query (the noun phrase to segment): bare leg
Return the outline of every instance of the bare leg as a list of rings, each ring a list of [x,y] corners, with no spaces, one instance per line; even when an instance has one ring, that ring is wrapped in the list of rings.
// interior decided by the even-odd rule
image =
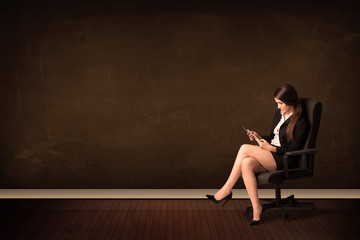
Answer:
[[[230,193],[233,187],[241,175],[241,163],[244,157],[246,157],[246,150],[245,152],[246,147],[245,146],[247,145],[242,145],[238,152],[237,156],[234,163],[233,167],[228,179],[221,189],[214,195],[215,199],[219,200],[223,198]]]
[[[255,174],[258,173],[270,171],[276,171],[276,163],[271,153],[268,151],[262,149],[259,147],[255,146],[248,150],[250,153],[248,158],[243,159],[242,164],[242,171],[244,183],[251,201],[253,208],[253,220],[259,220],[262,209],[259,201],[257,187],[257,182]]]
[[[243,166],[242,171],[244,183],[251,201],[251,202],[253,209],[253,220],[260,220],[260,216],[262,209],[262,207],[259,201],[257,187],[257,182],[256,178],[255,173],[266,172],[267,170],[255,159],[251,157],[243,159]]]
[[[276,168],[276,164],[270,152],[266,150],[262,149],[258,146],[245,144],[240,148],[236,158],[231,172],[228,179],[221,189],[214,195],[215,199],[219,200],[223,198],[230,193],[235,184],[241,175],[242,171],[242,162],[245,158],[249,157],[253,157],[261,160],[260,164],[264,166],[268,171],[274,171]]]

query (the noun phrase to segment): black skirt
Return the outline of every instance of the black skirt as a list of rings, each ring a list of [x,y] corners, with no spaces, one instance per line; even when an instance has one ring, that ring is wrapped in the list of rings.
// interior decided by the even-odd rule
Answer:
[[[283,156],[279,155],[275,152],[271,152],[275,160],[277,168],[276,166],[276,169],[277,171],[282,170],[284,169],[283,162]],[[296,158],[292,157],[288,157],[288,169],[295,168],[296,162]]]

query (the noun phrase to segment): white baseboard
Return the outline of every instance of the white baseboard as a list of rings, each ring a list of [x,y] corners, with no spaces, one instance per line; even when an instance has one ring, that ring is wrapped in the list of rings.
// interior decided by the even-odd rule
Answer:
[[[216,193],[217,189],[0,189],[0,199],[205,199],[205,194],[212,194]],[[282,189],[282,197],[285,197],[294,194],[296,198],[301,199],[360,199],[360,189]],[[259,198],[275,198],[275,193],[274,189],[259,189]],[[233,189],[233,198],[244,199],[249,199],[245,189]]]

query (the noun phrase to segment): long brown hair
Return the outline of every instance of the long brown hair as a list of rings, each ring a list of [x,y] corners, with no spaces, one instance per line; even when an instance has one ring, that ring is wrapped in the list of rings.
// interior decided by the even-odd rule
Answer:
[[[285,103],[286,105],[294,107],[294,111],[286,131],[287,139],[288,143],[292,142],[294,138],[293,133],[294,128],[297,122],[301,115],[302,111],[302,110],[298,97],[297,93],[294,87],[289,84],[285,84],[276,89],[274,93],[274,97]]]

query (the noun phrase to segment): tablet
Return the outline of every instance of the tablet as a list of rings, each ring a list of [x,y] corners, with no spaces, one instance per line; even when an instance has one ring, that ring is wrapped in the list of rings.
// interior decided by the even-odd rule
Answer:
[[[243,125],[242,127],[246,132],[250,134],[257,140],[259,140],[258,136],[257,138],[256,135],[253,133],[248,129],[246,129]]]

